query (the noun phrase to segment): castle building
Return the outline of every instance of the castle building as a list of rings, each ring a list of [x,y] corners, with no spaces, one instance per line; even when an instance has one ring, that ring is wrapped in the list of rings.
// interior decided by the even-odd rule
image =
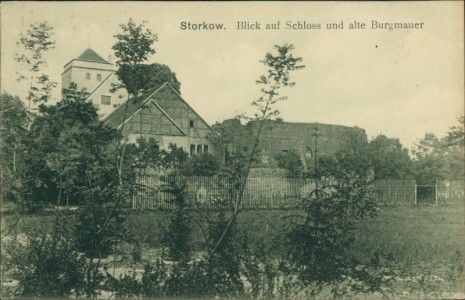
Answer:
[[[123,89],[118,89],[115,93],[111,93],[112,85],[120,83],[115,73],[116,69],[115,65],[104,59],[93,50],[89,48],[76,58],[72,60],[64,66],[64,70],[62,74],[62,88],[65,89],[69,87],[72,82],[76,83],[79,90],[84,88],[89,94],[88,98],[98,109],[99,115],[102,117],[106,116],[122,103],[127,100],[127,92]]]
[[[101,120],[110,126],[121,130],[128,142],[133,143],[140,137],[156,139],[161,149],[167,149],[170,144],[175,144],[183,149],[190,155],[195,155],[211,152],[211,148],[207,140],[207,136],[211,130],[209,125],[193,109],[181,96],[176,90],[166,83],[148,90],[143,94],[128,100],[127,90],[120,89],[115,92],[111,91],[114,85],[121,84],[115,72],[115,65],[104,59],[92,49],[86,49],[83,53],[65,65],[62,75],[62,89],[68,88],[73,81],[79,89],[85,88],[89,94],[88,99],[97,107]]]

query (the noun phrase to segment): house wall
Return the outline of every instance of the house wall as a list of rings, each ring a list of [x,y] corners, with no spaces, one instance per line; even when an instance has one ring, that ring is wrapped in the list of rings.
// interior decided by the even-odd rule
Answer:
[[[62,74],[62,87],[67,88],[71,82],[75,82],[77,84],[79,89],[85,88],[89,93],[93,91],[110,73],[114,72],[114,65],[107,63],[84,61],[76,60],[73,60],[64,67],[65,70]],[[90,75],[90,79],[85,78],[87,73],[91,74]],[[100,74],[101,80],[97,80],[97,75]]]
[[[147,103],[149,104],[144,105],[141,109],[129,118],[125,125],[124,129],[123,134],[128,134],[133,133],[153,135],[171,135],[184,136],[184,134],[170,121],[168,117],[164,114],[152,103]]]
[[[97,107],[98,111],[100,117],[104,117],[113,111],[117,107],[126,101],[128,96],[127,91],[123,88],[118,90],[113,93],[110,92],[113,84],[119,84],[120,82],[116,75],[117,74],[112,73],[105,81],[101,83],[97,90],[89,96],[89,100]],[[111,103],[109,104],[104,104],[102,101],[102,96],[109,96]]]
[[[191,108],[169,87],[165,85],[154,97],[155,101],[181,128],[190,138],[197,139],[205,139],[209,132],[211,131],[209,127],[192,108]],[[191,121],[193,122],[192,127],[191,126]]]
[[[166,90],[161,90],[149,101],[140,108],[125,124],[123,134],[129,137],[129,142],[135,142],[138,137],[143,136],[147,138],[153,138],[158,141],[160,148],[167,149],[170,144],[175,144],[179,147],[182,147],[189,155],[196,155],[204,153],[211,153],[212,149],[206,138],[211,129],[207,125],[174,91]],[[166,89],[171,89],[167,86]]]

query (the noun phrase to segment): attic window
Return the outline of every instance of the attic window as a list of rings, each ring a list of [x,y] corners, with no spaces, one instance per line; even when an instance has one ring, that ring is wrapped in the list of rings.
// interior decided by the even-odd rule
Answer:
[[[96,79],[98,80],[96,81],[101,81],[101,74],[97,74]]]
[[[90,77],[91,79],[90,73],[86,73],[86,79],[90,80]]]
[[[189,126],[190,128],[194,128],[194,121],[192,120],[189,121]]]

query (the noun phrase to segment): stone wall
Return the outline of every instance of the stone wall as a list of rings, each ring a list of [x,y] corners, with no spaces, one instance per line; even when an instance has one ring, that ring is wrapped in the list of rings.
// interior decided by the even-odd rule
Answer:
[[[300,155],[303,161],[311,161],[315,156],[315,148],[318,147],[318,156],[327,155],[332,155],[354,143],[367,143],[367,137],[365,130],[357,127],[312,123],[297,123],[273,121],[269,121],[264,124],[260,139],[259,147],[262,165],[276,166],[276,162],[274,158],[276,155],[285,151],[294,151]],[[258,127],[258,123],[251,124],[255,135]],[[319,135],[315,142],[315,134]]]

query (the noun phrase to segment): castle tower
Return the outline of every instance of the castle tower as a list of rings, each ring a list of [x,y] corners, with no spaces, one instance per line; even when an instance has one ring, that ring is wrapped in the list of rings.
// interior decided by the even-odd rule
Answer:
[[[115,93],[111,93],[112,85],[120,83],[115,74],[115,66],[111,63],[103,58],[93,50],[88,48],[80,55],[64,66],[64,70],[62,74],[62,89],[68,88],[71,82],[76,83],[78,90],[85,89],[89,93],[88,100],[92,102],[98,109],[101,117],[109,114],[120,104],[126,100],[127,94],[125,90],[121,89]]]
[[[76,58],[71,60],[69,63],[64,66],[64,71],[62,74],[62,88],[68,88],[71,82],[75,82],[78,86],[79,89],[84,88],[90,93],[109,75],[115,71],[114,65],[104,59],[93,50],[89,48]]]

